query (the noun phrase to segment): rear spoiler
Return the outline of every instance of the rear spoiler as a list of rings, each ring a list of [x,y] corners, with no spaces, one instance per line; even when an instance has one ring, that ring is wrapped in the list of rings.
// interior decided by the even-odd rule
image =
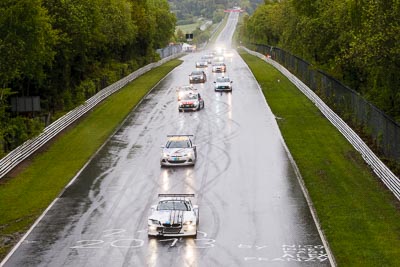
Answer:
[[[195,197],[195,194],[158,194],[158,197],[181,197],[186,198],[191,197]]]

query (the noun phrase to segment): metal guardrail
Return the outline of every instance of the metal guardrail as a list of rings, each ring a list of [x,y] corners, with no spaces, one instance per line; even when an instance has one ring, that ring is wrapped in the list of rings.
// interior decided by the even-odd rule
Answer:
[[[155,63],[150,64],[137,70],[111,85],[99,91],[97,94],[85,101],[85,103],[70,111],[66,114],[58,119],[48,126],[36,137],[28,140],[5,156],[5,157],[0,160],[0,179],[4,177],[5,175],[19,164],[41,148],[45,144],[62,131],[79,119],[105,99],[138,77],[154,68],[182,55],[184,53],[179,53],[167,57]]]
[[[400,180],[373,152],[357,134],[334,112],[307,86],[280,64],[273,60],[257,52],[252,51],[244,47],[241,47],[249,53],[260,58],[273,66],[289,79],[303,94],[313,102],[324,115],[342,134],[362,156],[366,163],[371,166],[371,167],[375,173],[396,197],[400,201]]]

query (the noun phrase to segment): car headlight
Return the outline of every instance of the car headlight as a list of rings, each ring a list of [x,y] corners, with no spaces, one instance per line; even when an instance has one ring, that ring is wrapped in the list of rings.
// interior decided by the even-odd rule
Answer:
[[[183,225],[194,225],[194,221],[187,221],[183,223],[185,224]]]
[[[148,221],[148,225],[161,225],[160,221],[152,219],[149,219]]]
[[[164,157],[169,157],[169,154],[165,152],[163,152],[162,155]]]

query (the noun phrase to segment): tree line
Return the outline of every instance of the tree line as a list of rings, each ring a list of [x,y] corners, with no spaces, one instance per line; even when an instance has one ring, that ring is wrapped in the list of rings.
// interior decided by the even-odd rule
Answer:
[[[0,158],[24,141],[40,132],[44,128],[43,115],[54,119],[80,104],[106,86],[146,64],[158,58],[155,49],[167,46],[174,34],[176,18],[170,11],[168,0],[22,0],[1,0],[0,5]],[[38,114],[16,114],[11,112],[10,99],[15,96],[40,96],[42,113]]]
[[[394,119],[400,122],[400,0],[379,1],[375,0],[280,0],[265,0],[265,3],[259,6],[252,16],[245,16],[240,32],[242,42],[258,43],[276,46],[304,59],[340,80],[363,96]]]
[[[235,0],[169,0],[170,5],[172,10],[176,15],[178,21],[177,24],[179,25],[183,25],[195,23],[196,18],[201,17],[211,20],[215,23],[218,23],[224,16],[224,9],[232,8],[234,6],[239,6],[248,13],[253,13],[257,5],[261,4],[263,0],[243,0],[239,1]]]

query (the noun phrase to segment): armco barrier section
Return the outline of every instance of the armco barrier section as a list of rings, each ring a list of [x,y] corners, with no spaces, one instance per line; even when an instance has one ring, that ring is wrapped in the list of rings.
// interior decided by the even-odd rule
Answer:
[[[278,47],[274,47],[263,44],[252,44],[250,49],[271,56],[271,58],[282,65],[287,69],[294,74],[312,90],[318,94],[325,102],[329,106],[343,118],[364,131],[374,144],[379,151],[387,158],[400,164],[400,124],[386,114],[375,106],[356,91],[351,89],[335,78],[324,72],[315,68],[312,64]]]
[[[155,63],[150,64],[137,70],[129,75],[109,86],[99,91],[96,95],[85,101],[85,103],[72,110],[45,128],[41,134],[34,138],[28,140],[5,156],[5,157],[0,160],[0,179],[4,177],[5,175],[19,164],[41,148],[45,144],[54,137],[95,107],[106,98],[122,88],[133,80],[154,68],[182,55],[184,53],[179,53],[165,58]]]
[[[310,89],[294,75],[285,68],[275,61],[259,53],[255,52],[243,47],[248,53],[258,57],[263,60],[272,65],[290,80],[303,94],[313,102],[324,115],[342,134],[362,156],[367,164],[368,163],[376,174],[396,197],[400,201],[400,180],[393,173],[372,151],[356,133],[334,112]]]

